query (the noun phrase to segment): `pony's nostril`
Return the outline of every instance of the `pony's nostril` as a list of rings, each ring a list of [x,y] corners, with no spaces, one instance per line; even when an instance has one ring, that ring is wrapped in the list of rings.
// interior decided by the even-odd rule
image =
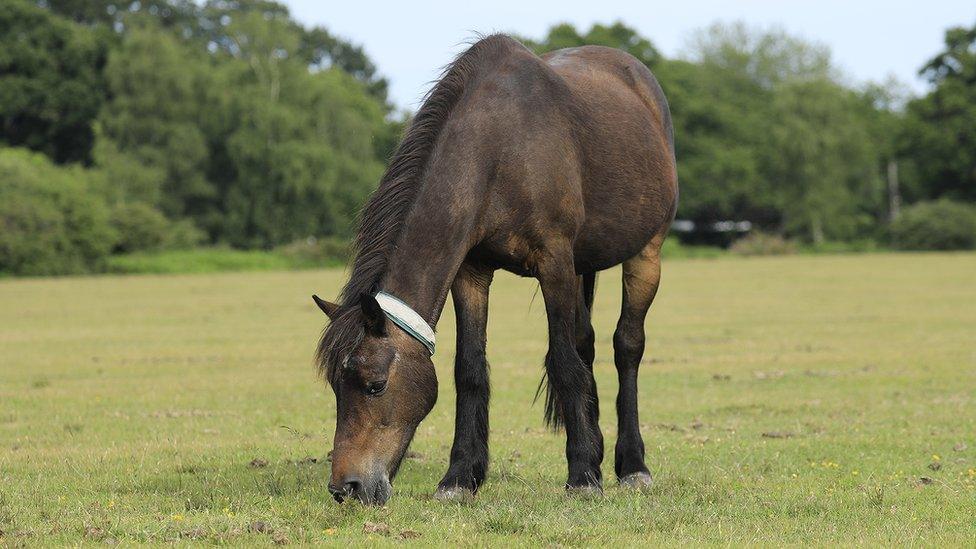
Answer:
[[[358,480],[350,480],[344,484],[343,489],[345,496],[351,496],[355,495],[358,491],[360,484]]]
[[[328,485],[328,490],[335,500],[340,503],[342,502],[345,495],[345,491],[335,486],[331,482]]]

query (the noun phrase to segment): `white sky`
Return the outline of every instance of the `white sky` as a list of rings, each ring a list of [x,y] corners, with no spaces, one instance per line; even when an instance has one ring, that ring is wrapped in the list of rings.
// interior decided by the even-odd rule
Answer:
[[[675,0],[667,1],[605,0],[542,2],[515,0],[450,1],[446,0],[385,1],[369,0],[334,2],[319,0],[284,0],[297,20],[306,25],[323,25],[334,33],[361,45],[390,81],[390,97],[399,107],[413,110],[441,67],[452,59],[474,32],[511,32],[535,38],[542,37],[551,25],[566,21],[586,30],[593,22],[610,23],[619,19],[650,39],[666,56],[673,57],[683,50],[691,33],[716,21],[740,21],[759,26],[779,25],[793,34],[829,45],[836,64],[855,81],[882,81],[892,75],[918,93],[925,90],[927,85],[916,76],[917,69],[941,49],[944,30],[951,26],[972,26],[976,20],[976,5],[972,1],[954,0]]]

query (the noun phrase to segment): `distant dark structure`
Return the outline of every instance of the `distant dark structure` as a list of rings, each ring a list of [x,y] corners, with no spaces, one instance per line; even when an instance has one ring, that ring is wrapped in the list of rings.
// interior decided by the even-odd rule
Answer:
[[[671,231],[676,235],[682,243],[689,244],[727,247],[737,239],[749,233],[753,227],[752,221],[742,221],[726,220],[704,223],[681,219],[675,219],[671,226]]]

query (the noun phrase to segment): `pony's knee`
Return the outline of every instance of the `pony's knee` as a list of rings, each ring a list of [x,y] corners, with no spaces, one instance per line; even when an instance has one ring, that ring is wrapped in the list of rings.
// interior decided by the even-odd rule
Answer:
[[[576,347],[581,359],[591,365],[595,357],[595,333],[591,325],[588,323],[585,325],[577,328],[576,339]]]

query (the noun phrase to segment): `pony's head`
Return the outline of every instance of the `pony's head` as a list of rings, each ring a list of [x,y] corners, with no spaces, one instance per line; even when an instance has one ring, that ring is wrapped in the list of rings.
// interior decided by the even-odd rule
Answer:
[[[434,406],[437,395],[437,380],[430,354],[424,345],[389,321],[373,294],[363,294],[355,306],[341,306],[313,297],[316,303],[331,320],[321,339],[318,351],[319,367],[325,374],[336,396],[337,414],[329,490],[338,502],[350,496],[368,504],[384,504],[392,494],[391,485],[417,427]]]

